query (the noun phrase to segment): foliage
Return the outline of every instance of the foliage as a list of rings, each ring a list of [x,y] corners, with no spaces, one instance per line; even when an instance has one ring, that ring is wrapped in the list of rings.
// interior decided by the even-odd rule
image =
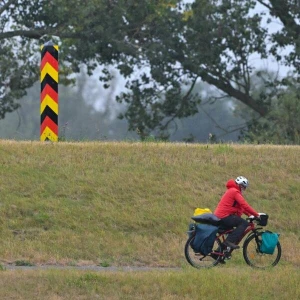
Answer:
[[[246,130],[243,131],[243,137],[245,141],[262,144],[264,143],[281,144],[300,144],[300,122],[299,118],[300,112],[300,92],[299,87],[297,90],[297,83],[293,83],[291,87],[272,101],[270,112],[266,117],[262,118],[254,119]]]
[[[17,260],[15,263],[16,266],[27,266],[31,267],[35,265],[28,261],[18,260]]]
[[[59,91],[59,140],[63,141],[79,140],[83,141],[92,140],[117,140],[133,138],[137,139],[137,135],[128,131],[126,121],[112,119],[112,108],[108,105],[104,111],[96,111],[93,107],[92,103],[88,103],[84,97],[85,89],[88,89],[89,97],[94,98],[104,97],[103,90],[97,88],[94,92],[92,87],[86,86],[86,78],[79,77],[77,86],[60,86]],[[22,98],[22,106],[12,113],[7,116],[4,120],[0,120],[0,137],[5,139],[26,140],[40,140],[40,103],[39,98],[40,86],[37,82],[33,87],[27,90],[27,95]]]
[[[82,72],[76,79],[78,85],[69,87],[60,86],[59,91],[59,141],[65,141],[110,140],[139,140],[138,131],[129,133],[127,119],[120,120],[116,118],[116,112],[127,109],[120,107],[122,105],[112,101],[115,93],[113,82],[108,90],[104,90],[101,86],[97,86],[97,78],[89,77]],[[194,89],[194,93],[206,93],[203,97],[203,102],[197,107],[199,112],[193,116],[179,120],[173,120],[169,125],[167,130],[163,131],[170,141],[207,142],[209,134],[213,134],[216,141],[236,141],[238,137],[237,131],[244,122],[242,118],[235,116],[233,110],[234,102],[223,98],[219,99],[214,92],[209,89],[209,85],[197,84]],[[0,120],[0,137],[5,139],[26,140],[39,140],[40,122],[40,108],[39,93],[40,89],[39,84],[35,84],[33,87],[27,90],[27,95],[21,99],[23,105],[14,112],[8,115],[4,120]],[[145,136],[144,140],[166,140],[166,138],[160,137],[157,131],[152,131],[150,136]],[[101,107],[95,110],[93,105],[101,99]]]
[[[300,40],[299,9],[298,3],[293,0],[256,0],[193,0],[190,5],[178,0],[137,1],[129,0],[94,0],[90,1],[80,0],[73,1],[59,0],[35,0],[27,1],[3,0],[0,6],[0,39],[1,43],[0,76],[0,118],[4,118],[5,114],[16,109],[20,103],[15,101],[23,96],[26,88],[31,86],[38,76],[38,46],[51,39],[60,45],[60,75],[61,83],[67,83],[71,80],[68,75],[79,71],[82,63],[86,65],[88,74],[92,74],[98,65],[107,66],[114,65],[128,81],[126,91],[117,97],[117,101],[128,103],[128,111],[121,116],[129,120],[129,128],[140,132],[141,137],[148,136],[154,128],[163,134],[165,130],[173,120],[195,115],[202,98],[192,93],[196,82],[201,80],[217,88],[222,94],[236,99],[264,118],[270,110],[270,98],[251,96],[252,83],[250,77],[256,71],[251,59],[256,54],[261,60],[273,55],[279,63],[287,65],[299,75]],[[275,32],[269,32],[262,19],[269,21],[280,20],[282,28]],[[104,68],[101,80],[108,87],[112,77],[108,68]],[[258,12],[254,10],[259,4],[266,9]],[[293,50],[283,55],[282,50],[288,47]]]

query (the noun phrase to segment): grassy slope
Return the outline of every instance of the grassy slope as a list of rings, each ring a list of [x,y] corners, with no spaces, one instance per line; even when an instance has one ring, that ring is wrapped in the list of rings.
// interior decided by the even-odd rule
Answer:
[[[270,221],[267,228],[281,233],[281,241],[283,248],[282,265],[300,265],[299,243],[299,200],[300,184],[299,161],[300,147],[223,145],[196,145],[153,143],[51,143],[0,141],[0,205],[1,239],[0,250],[2,261],[13,261],[22,260],[37,263],[93,264],[108,265],[186,266],[183,255],[183,246],[187,236],[185,232],[195,207],[208,207],[213,210],[225,189],[224,183],[231,177],[243,175],[249,178],[251,186],[245,195],[249,203],[259,211],[270,213]],[[242,262],[241,253],[237,253],[231,262],[231,267]]]

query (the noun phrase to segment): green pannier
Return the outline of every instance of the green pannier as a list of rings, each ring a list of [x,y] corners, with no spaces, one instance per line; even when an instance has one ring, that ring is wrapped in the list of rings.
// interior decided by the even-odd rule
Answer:
[[[273,233],[269,231],[267,231],[262,233],[262,242],[260,248],[260,252],[267,254],[273,254],[277,245],[279,237],[279,234],[277,233]]]

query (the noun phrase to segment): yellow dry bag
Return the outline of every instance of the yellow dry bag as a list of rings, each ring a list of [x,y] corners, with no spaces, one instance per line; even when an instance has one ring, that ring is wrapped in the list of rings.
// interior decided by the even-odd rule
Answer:
[[[196,208],[194,212],[194,216],[195,216],[207,213],[212,213],[212,211],[208,208]]]

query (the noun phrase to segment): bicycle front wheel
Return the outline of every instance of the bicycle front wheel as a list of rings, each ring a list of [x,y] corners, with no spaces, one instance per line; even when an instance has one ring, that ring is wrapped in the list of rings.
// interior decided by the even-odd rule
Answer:
[[[277,265],[280,260],[281,256],[281,246],[279,240],[276,246],[275,250],[273,254],[269,254],[261,253],[260,251],[260,247],[262,240],[262,233],[264,232],[259,232],[257,236],[257,239],[254,234],[245,240],[243,247],[243,256],[247,264],[253,267],[265,269]]]
[[[195,253],[195,252],[191,246],[195,238],[195,234],[194,236],[189,237],[185,245],[184,251],[186,259],[189,263],[191,265],[194,267],[199,269],[204,268],[210,268],[216,266],[219,262],[219,258],[213,258],[210,254],[206,255],[206,256],[199,253]],[[214,243],[214,247],[213,248],[215,251],[221,247],[221,243],[219,239],[216,239]]]

